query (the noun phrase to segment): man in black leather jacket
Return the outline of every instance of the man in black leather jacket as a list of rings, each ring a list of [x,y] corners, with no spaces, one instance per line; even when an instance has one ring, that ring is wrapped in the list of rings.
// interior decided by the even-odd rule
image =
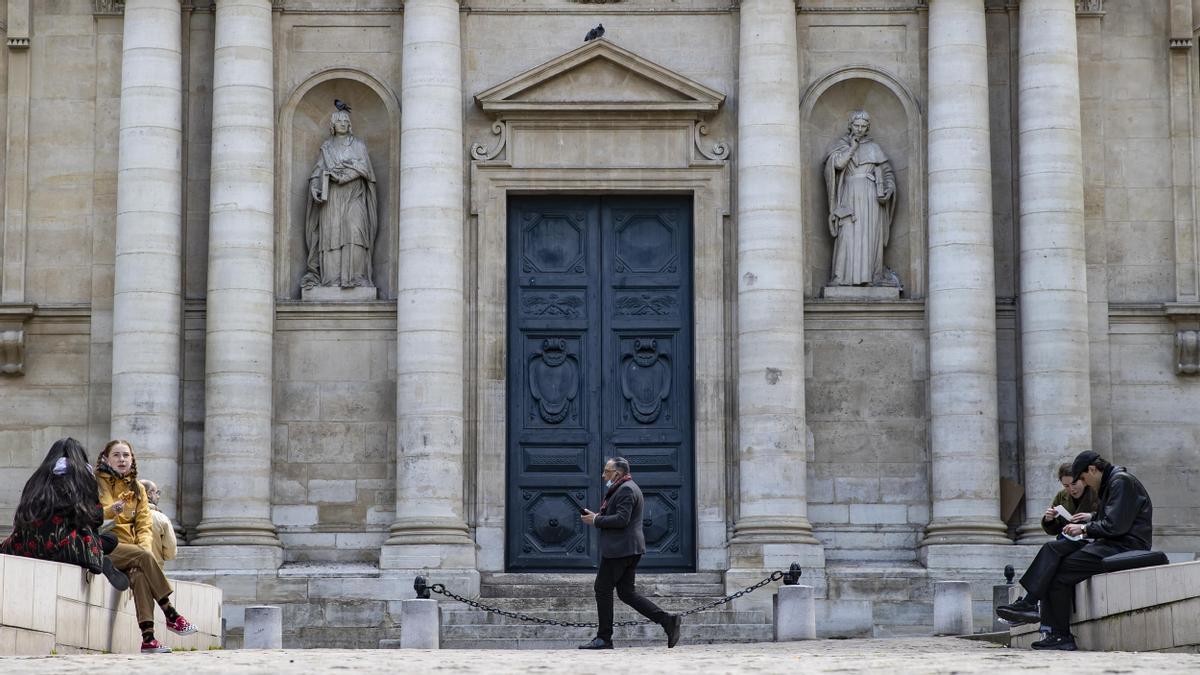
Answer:
[[[1085,451],[1076,457],[1070,470],[1075,480],[1083,480],[1100,497],[1096,514],[1079,514],[1062,530],[1065,536],[1084,536],[1080,541],[1062,540],[1044,544],[1020,582],[1028,592],[1022,600],[996,609],[1000,617],[1013,623],[1023,623],[1038,619],[1036,602],[1041,601],[1040,620],[1050,631],[1048,637],[1032,644],[1033,649],[1074,650],[1076,646],[1070,630],[1070,617],[1075,585],[1103,571],[1103,558],[1126,551],[1150,549],[1152,542],[1152,503],[1147,491],[1139,481],[1123,467],[1113,465],[1093,451]]]

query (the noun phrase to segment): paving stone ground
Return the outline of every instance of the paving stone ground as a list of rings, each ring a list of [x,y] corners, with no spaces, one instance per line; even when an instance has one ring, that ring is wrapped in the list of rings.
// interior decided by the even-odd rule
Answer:
[[[1115,652],[1046,653],[1011,649],[988,643],[951,638],[828,640],[812,642],[682,646],[669,651],[664,648],[632,648],[608,652],[461,650],[424,651],[412,650],[314,650],[182,652],[168,655],[111,655],[27,657],[0,657],[0,673],[146,672],[150,669],[192,675],[207,673],[326,673],[331,672],[420,673],[556,673],[588,674],[637,673],[641,675],[731,673],[842,673],[865,672],[888,675],[903,673],[1048,673],[1071,673],[1091,675],[1149,672],[1159,675],[1174,673],[1200,673],[1200,655]]]

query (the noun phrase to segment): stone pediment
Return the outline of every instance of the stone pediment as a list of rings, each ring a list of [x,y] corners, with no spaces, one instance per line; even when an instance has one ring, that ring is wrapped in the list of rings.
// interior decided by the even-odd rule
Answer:
[[[478,94],[475,98],[484,111],[500,114],[582,111],[593,113],[616,112],[632,113],[663,112],[686,113],[692,115],[715,112],[725,99],[723,94],[656,64],[602,38],[593,41]]]

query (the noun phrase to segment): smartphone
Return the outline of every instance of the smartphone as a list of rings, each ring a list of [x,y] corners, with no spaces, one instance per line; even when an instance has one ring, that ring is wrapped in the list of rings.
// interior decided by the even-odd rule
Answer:
[[[581,515],[586,515],[588,511],[585,507],[580,507],[579,511]]]

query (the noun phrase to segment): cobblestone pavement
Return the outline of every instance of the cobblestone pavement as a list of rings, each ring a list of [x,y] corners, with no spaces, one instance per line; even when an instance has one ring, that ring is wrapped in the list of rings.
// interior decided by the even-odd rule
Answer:
[[[22,657],[0,657],[0,673],[40,673],[123,672],[152,668],[191,675],[206,673],[323,673],[327,672],[422,673],[604,673],[639,671],[643,675],[666,673],[862,673],[1014,673],[1035,670],[1047,673],[1106,674],[1152,672],[1156,675],[1200,672],[1200,655],[1105,652],[1045,653],[1010,649],[987,643],[950,638],[911,639],[847,640],[729,645],[681,646],[669,651],[664,648],[633,648],[612,652],[467,650],[422,651],[374,650],[315,650],[181,652],[167,655],[113,655]]]

